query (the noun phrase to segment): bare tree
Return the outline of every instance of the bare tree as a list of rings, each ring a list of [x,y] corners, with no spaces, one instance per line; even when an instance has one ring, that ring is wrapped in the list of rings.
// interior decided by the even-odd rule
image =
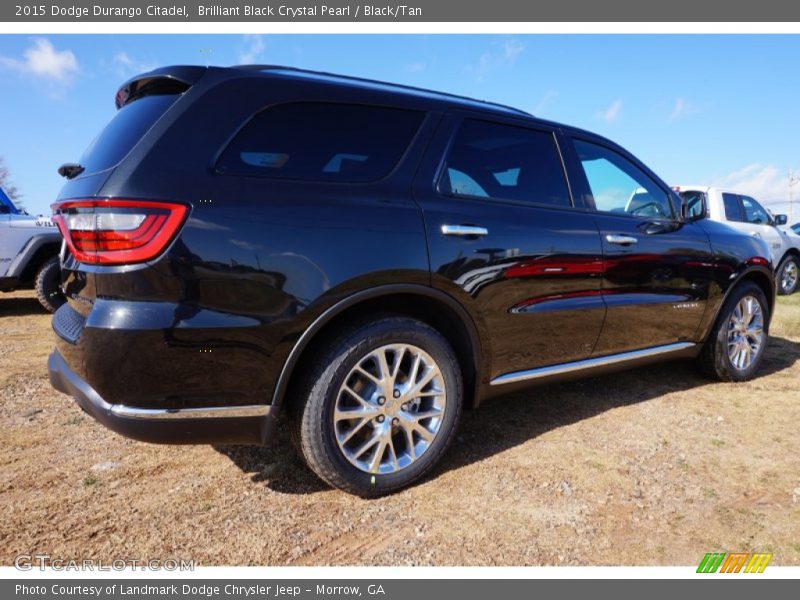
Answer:
[[[10,173],[5,163],[4,158],[0,156],[0,186],[20,210],[24,210],[24,207],[20,201],[21,197],[22,197],[17,187],[10,182]]]

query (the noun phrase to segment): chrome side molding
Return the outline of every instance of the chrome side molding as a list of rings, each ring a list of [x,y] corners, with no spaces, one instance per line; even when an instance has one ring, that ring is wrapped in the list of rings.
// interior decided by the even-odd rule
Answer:
[[[216,418],[261,417],[268,415],[273,407],[266,405],[256,405],[221,407],[212,407],[177,409],[149,409],[133,407],[122,405],[111,405],[110,412],[116,416],[126,418],[152,420],[177,419]]]
[[[582,370],[615,364],[685,350],[698,345],[690,342],[679,342],[671,344],[622,353],[549,366],[528,370],[513,372],[498,376],[490,381],[490,385],[495,386],[574,372]]]

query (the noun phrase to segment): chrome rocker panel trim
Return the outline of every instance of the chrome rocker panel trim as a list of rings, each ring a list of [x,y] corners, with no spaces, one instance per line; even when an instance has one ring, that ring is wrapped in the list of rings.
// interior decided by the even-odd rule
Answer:
[[[543,378],[575,372],[587,369],[597,368],[685,350],[698,345],[691,342],[679,342],[671,344],[617,354],[548,366],[534,369],[513,372],[501,375],[491,380],[490,385],[495,386]]]

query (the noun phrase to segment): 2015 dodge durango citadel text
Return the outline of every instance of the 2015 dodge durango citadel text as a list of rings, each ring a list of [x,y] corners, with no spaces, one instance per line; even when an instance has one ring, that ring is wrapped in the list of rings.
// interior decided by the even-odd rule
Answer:
[[[366,496],[391,492],[423,476],[444,454],[464,409],[476,407],[482,399],[540,381],[591,374],[676,357],[695,357],[706,374],[726,381],[752,378],[764,354],[776,288],[764,243],[716,222],[692,219],[670,188],[633,156],[610,141],[581,130],[541,120],[509,107],[408,87],[280,67],[250,66],[229,68],[169,67],[135,77],[116,93],[117,114],[78,162],[59,169],[68,179],[53,210],[67,247],[62,266],[67,303],[53,316],[58,345],[49,362],[51,382],[107,427],[138,440],[177,443],[268,443],[280,410],[286,413],[293,438],[309,466],[329,484]]]

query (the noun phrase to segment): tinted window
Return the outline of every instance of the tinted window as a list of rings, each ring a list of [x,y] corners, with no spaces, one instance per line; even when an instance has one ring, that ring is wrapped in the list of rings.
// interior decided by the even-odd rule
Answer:
[[[684,191],[679,193],[680,196],[686,208],[686,216],[690,218],[705,216],[706,204],[706,193],[699,191]]]
[[[634,164],[619,154],[603,146],[575,139],[574,144],[585,172],[596,209],[600,211],[624,214],[648,218],[673,218],[673,210],[666,191]]]
[[[744,221],[744,216],[741,205],[739,201],[739,197],[737,195],[726,193],[722,194],[726,220],[738,222]]]
[[[447,157],[445,167],[439,183],[439,190],[444,193],[460,196],[520,201],[567,206],[571,205],[563,167],[554,138],[551,133],[467,119],[461,126]]]
[[[95,139],[85,151],[79,162],[85,169],[85,173],[94,173],[113,167],[121,161],[167,109],[176,101],[179,95],[149,95],[134,101],[122,107],[99,135]]]
[[[754,199],[746,196],[741,196],[741,200],[745,215],[745,220],[750,223],[757,224],[770,224],[770,218],[766,210]]]
[[[275,106],[258,114],[239,132],[220,158],[218,168],[221,172],[279,178],[316,181],[361,182],[375,181],[387,175],[398,162],[421,124],[424,114],[419,112],[372,106],[319,103],[293,103]]]

